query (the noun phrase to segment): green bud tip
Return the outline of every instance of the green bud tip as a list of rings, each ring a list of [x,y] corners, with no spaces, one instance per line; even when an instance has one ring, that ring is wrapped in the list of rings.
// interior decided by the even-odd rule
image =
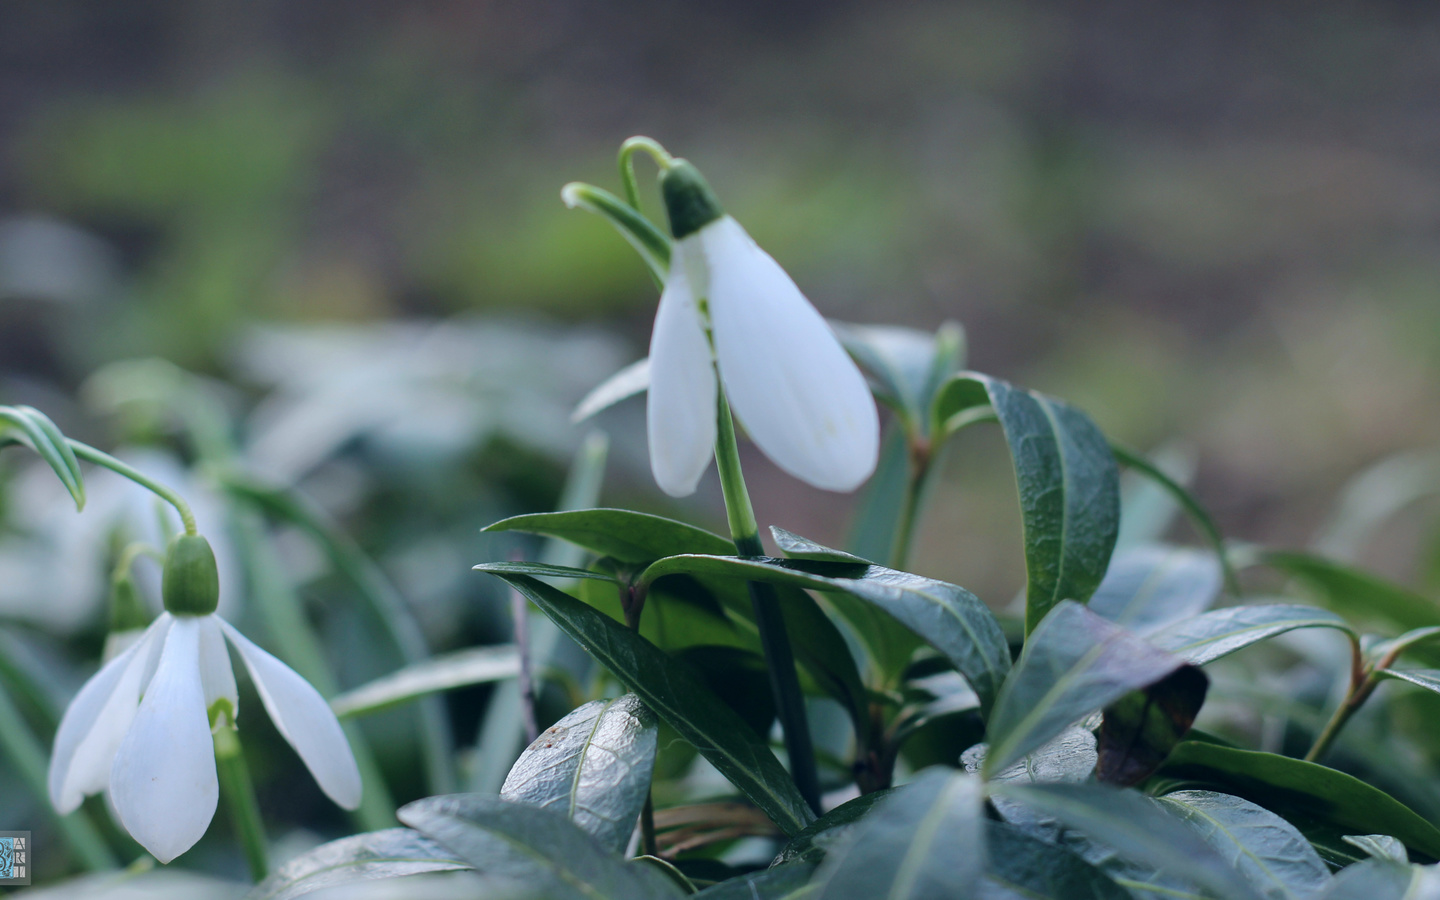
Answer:
[[[165,609],[175,615],[207,615],[215,612],[218,602],[219,590],[218,573],[214,554],[208,542],[203,536],[181,534],[172,539],[167,550],[162,583],[162,591]]]
[[[714,193],[698,170],[685,159],[676,159],[670,166],[662,171],[660,184],[670,223],[672,235],[676,240],[683,239],[724,215],[724,211]]]

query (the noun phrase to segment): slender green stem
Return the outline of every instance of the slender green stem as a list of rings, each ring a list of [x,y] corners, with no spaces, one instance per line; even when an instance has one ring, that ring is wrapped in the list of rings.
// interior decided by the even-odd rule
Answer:
[[[820,814],[820,791],[813,746],[806,717],[804,701],[778,597],[773,585],[749,581],[747,585],[783,731],[792,774],[802,796],[816,813]],[[718,431],[715,452],[732,539],[740,556],[761,556],[765,554],[741,469],[733,420],[723,389],[717,394]]]
[[[73,439],[67,439],[70,447],[77,457],[107,468],[137,483],[151,491],[174,507],[180,516],[187,535],[196,535],[198,532],[194,516],[188,504],[177,492],[157,482],[125,463],[95,448]]]
[[[653,795],[651,791],[647,790],[646,800],[641,812],[641,851],[643,855],[652,856],[658,856],[658,852],[654,814]]]
[[[624,141],[619,152],[618,163],[627,201],[636,211],[640,210],[640,202],[637,182],[634,170],[633,156],[636,151],[643,151],[649,154],[663,170],[672,164],[673,158],[659,143],[650,138],[642,136],[635,136]]]
[[[1352,637],[1352,660],[1350,684],[1347,695],[1324,726],[1304,759],[1311,762],[1318,762],[1338,736],[1343,727],[1373,693],[1381,681],[1380,673],[1389,668],[1396,660],[1407,645],[1396,645],[1371,667],[1366,667],[1359,642]]]
[[[889,568],[904,570],[910,556],[915,528],[918,521],[934,460],[931,443],[922,437],[909,441],[908,476],[902,507],[889,556]]]
[[[1208,513],[1190,493],[1141,454],[1120,444],[1111,441],[1111,448],[1117,460],[1147,476],[1168,492],[1185,510],[1197,528],[1212,546],[1220,563],[1227,590],[1234,596],[1239,596],[1241,592],[1239,581],[1226,552],[1223,538],[1218,528]]]
[[[63,838],[81,864],[91,871],[101,871],[114,868],[118,863],[84,809],[63,816],[56,814],[50,804],[47,783],[47,754],[7,692],[0,687],[0,751],[9,761],[44,808],[52,814]]]
[[[225,723],[214,734],[215,755],[221,791],[231,815],[235,830],[254,881],[258,882],[264,879],[269,872],[267,842],[252,781],[235,728]]]

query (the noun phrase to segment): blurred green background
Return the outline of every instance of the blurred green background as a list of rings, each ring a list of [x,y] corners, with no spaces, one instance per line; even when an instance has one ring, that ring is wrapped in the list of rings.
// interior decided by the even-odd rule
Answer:
[[[67,430],[105,443],[117,429],[73,399],[92,372],[113,361],[153,355],[230,383],[232,410],[244,417],[300,369],[361,405],[372,382],[394,383],[381,361],[423,369],[429,351],[389,354],[440,318],[459,317],[476,343],[457,342],[432,391],[436,440],[468,445],[464,491],[426,461],[431,433],[399,426],[410,474],[331,507],[372,548],[450,512],[467,522],[452,541],[388,566],[415,603],[425,593],[406,573],[467,565],[489,551],[469,528],[488,514],[550,504],[581,430],[562,421],[444,432],[468,407],[445,392],[473,366],[507,389],[536,382],[562,411],[608,372],[643,354],[656,294],[636,258],[604,223],[560,204],[558,187],[577,178],[617,190],[613,153],[627,135],[648,133],[707,172],[728,208],[789,270],[827,317],[932,328],[950,318],[967,326],[972,367],[1064,396],[1089,411],[1112,436],[1145,449],[1175,443],[1196,461],[1195,488],[1230,537],[1304,544],[1349,476],[1388,453],[1440,444],[1440,8],[1408,3],[876,2],[306,2],[54,2],[0,5],[0,400],[41,405]],[[999,436],[966,433],[932,503],[914,569],[968,585],[994,605],[1004,604],[1024,582],[1012,482]],[[853,501],[809,489],[749,455],[760,520],[839,544]],[[599,420],[616,442],[606,497],[718,524],[718,492],[710,481],[698,504],[664,505],[646,477],[639,400]],[[1423,534],[1402,520],[1365,562],[1413,583]],[[489,323],[548,337],[500,366],[491,356],[519,346]],[[355,496],[333,464],[309,489],[321,498]],[[490,506],[475,499],[496,483],[505,489]]]

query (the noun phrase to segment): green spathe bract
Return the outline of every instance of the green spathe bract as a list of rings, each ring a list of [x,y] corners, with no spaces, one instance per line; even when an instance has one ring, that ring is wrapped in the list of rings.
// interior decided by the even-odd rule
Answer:
[[[675,240],[681,240],[723,216],[724,212],[715,194],[697,168],[686,160],[677,158],[669,167],[663,170],[660,179],[661,189],[670,222],[672,235]]]
[[[175,615],[207,615],[216,612],[219,595],[219,581],[215,557],[209,543],[202,535],[181,534],[172,539],[167,550],[163,576],[162,591],[165,609]]]

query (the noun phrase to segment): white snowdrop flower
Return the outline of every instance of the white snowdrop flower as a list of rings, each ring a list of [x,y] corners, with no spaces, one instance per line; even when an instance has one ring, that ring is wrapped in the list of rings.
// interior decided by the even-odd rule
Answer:
[[[698,171],[685,160],[675,160],[663,173],[661,183],[675,243],[651,338],[647,429],[652,471],[659,487],[674,497],[691,495],[710,461],[717,432],[717,370],[734,413],[759,449],[784,471],[816,487],[836,491],[853,491],[871,475],[878,459],[879,417],[865,380],[828,325],[787,274],[721,207]]]
[[[51,802],[62,815],[77,809],[85,796],[108,789],[124,828],[160,861],[166,864],[193,846],[207,829],[217,807],[219,790],[211,729],[234,727],[239,701],[226,641],[239,652],[269,716],[329,797],[345,809],[357,808],[363,791],[359,771],[343,731],[328,704],[308,682],[283,663],[251,642],[214,612],[219,591],[213,553],[203,536],[175,537],[168,550],[162,587],[166,609],[134,644],[104,665],[82,688],[67,708],[56,734],[48,781]]]

